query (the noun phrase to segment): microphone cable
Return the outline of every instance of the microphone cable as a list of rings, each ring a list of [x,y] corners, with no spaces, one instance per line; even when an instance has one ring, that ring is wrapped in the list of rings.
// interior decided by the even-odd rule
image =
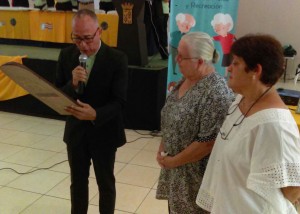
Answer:
[[[65,162],[69,160],[65,160],[57,163],[56,163],[49,167],[43,168],[37,168],[33,170],[26,172],[19,172],[12,168],[0,168],[0,170],[10,170],[20,175],[23,175],[28,174],[41,170],[47,170],[53,168],[55,166]]]
[[[158,33],[157,32],[156,26],[155,25],[153,21],[153,17],[152,8],[151,9],[152,2],[149,2],[147,3],[149,8],[150,14],[150,20],[152,25],[154,29],[154,32],[158,42],[160,50],[161,48],[162,50],[166,56],[169,56],[169,53],[166,52],[165,49],[161,44]]]
[[[157,130],[150,131],[149,133],[142,133],[136,130],[132,130],[135,132],[140,135],[146,136],[144,137],[139,137],[134,140],[125,142],[128,143],[132,143],[140,139],[152,139],[156,137],[160,137],[162,136],[160,132]]]
[[[53,167],[68,161],[69,160],[65,160],[61,161],[52,165],[53,166],[42,168],[36,168],[27,172],[20,172],[12,168],[0,168],[0,172],[2,170],[10,170],[16,173],[16,174],[23,175],[30,174],[37,171],[43,170],[47,170],[53,168]],[[161,131],[155,130],[151,131],[148,133],[142,133],[136,130],[132,130],[135,132],[140,135],[146,136],[148,137],[139,137],[136,139],[131,141],[125,142],[128,143],[132,143],[140,139],[153,139],[155,137],[160,137],[162,136],[160,132]]]

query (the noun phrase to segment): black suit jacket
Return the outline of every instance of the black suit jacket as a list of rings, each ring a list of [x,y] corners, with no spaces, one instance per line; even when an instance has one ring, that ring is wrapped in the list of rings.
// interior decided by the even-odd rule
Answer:
[[[62,50],[59,57],[55,83],[57,87],[61,88],[63,91],[74,99],[80,99],[82,102],[90,104],[97,112],[97,117],[95,121],[82,121],[72,116],[68,116],[65,127],[64,140],[67,144],[74,145],[82,143],[88,138],[89,142],[91,142],[102,147],[111,147],[116,148],[125,144],[126,140],[123,122],[123,111],[126,99],[126,95],[128,82],[128,70],[127,58],[125,54],[108,46],[102,42],[100,49],[96,56],[95,61],[86,86],[83,95],[79,96],[72,86],[72,70],[79,65],[79,60],[78,60],[80,53],[78,49],[75,45]]]

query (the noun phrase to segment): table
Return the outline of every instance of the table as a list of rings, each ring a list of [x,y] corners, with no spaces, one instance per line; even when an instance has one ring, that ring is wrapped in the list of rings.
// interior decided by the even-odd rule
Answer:
[[[299,130],[300,132],[300,114],[296,114],[296,111],[295,113],[297,106],[290,106],[289,104],[288,108],[290,109],[293,116],[297,124]]]
[[[71,36],[71,21],[74,14],[73,12],[66,11],[50,11],[28,10],[23,10],[17,9],[13,10],[3,9],[3,7],[0,7],[0,38],[13,39],[19,39],[41,41],[45,42],[64,43],[72,43]],[[105,43],[112,47],[117,47],[118,25],[118,14],[96,14],[98,19],[99,23],[106,22],[108,26],[107,30],[103,30],[101,38]]]
[[[28,92],[18,85],[8,77],[0,70],[0,101],[8,100],[23,96],[28,94]],[[3,63],[4,64],[7,62],[13,61],[15,62],[22,63],[22,56],[17,56],[13,57],[7,56],[0,56],[0,67]]]

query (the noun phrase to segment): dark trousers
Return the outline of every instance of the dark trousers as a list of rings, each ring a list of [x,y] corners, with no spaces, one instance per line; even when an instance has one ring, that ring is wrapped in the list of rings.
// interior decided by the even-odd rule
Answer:
[[[89,192],[88,182],[90,165],[92,159],[100,196],[99,199],[99,212],[102,214],[113,214],[114,212],[116,196],[116,192],[114,172],[114,168],[116,149],[105,149],[97,147],[91,143],[86,141],[77,146],[67,146],[68,156],[71,173],[71,185],[70,189],[71,193],[71,214],[87,214],[89,198],[88,192]]]

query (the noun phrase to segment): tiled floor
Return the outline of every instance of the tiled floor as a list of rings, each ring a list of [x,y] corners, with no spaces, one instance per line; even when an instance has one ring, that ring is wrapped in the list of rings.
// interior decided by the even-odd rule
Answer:
[[[0,112],[0,170],[0,204],[0,214],[65,214],[70,213],[70,202],[69,189],[70,181],[68,164],[65,145],[62,141],[64,122],[55,120],[8,113]],[[155,160],[156,153],[160,140],[159,136],[152,138],[143,138],[131,143],[128,143],[117,151],[117,155],[115,167],[115,172],[117,183],[117,189],[116,214],[136,213],[143,214],[167,214],[167,201],[160,201],[155,199],[155,191],[160,170]],[[99,197],[94,173],[92,170],[90,178],[90,197],[89,214],[94,214],[98,213],[98,199]],[[288,89],[300,90],[300,82],[295,86],[291,80],[286,83],[281,82],[276,86]],[[126,130],[128,141],[132,141],[142,136],[131,130]],[[57,163],[61,163],[52,168],[36,171],[32,173],[21,175],[11,170],[3,168],[11,168],[19,172],[24,173],[39,168],[47,168]],[[142,133],[148,133],[148,131],[142,131]]]
[[[70,199],[69,192],[70,178],[68,165],[65,145],[62,141],[64,122],[55,120],[14,114],[10,113],[0,112],[0,170],[0,204],[0,214],[65,214],[70,213]],[[160,141],[160,137],[154,137],[152,138],[143,138],[131,143],[128,143],[117,151],[115,170],[117,191],[116,214],[136,213],[147,214],[162,214],[167,213],[167,201],[160,201],[155,199],[155,191],[160,170],[155,158],[157,149]],[[98,205],[99,197],[93,169],[90,178],[90,197],[89,214],[94,214],[98,213]],[[28,174],[20,175],[11,170],[2,168],[11,168],[22,173],[30,171],[38,168],[47,168],[58,162],[63,162],[50,169],[41,170]],[[128,141],[132,141],[143,136],[131,130],[126,130]],[[150,133],[147,131],[140,131],[143,133]]]

